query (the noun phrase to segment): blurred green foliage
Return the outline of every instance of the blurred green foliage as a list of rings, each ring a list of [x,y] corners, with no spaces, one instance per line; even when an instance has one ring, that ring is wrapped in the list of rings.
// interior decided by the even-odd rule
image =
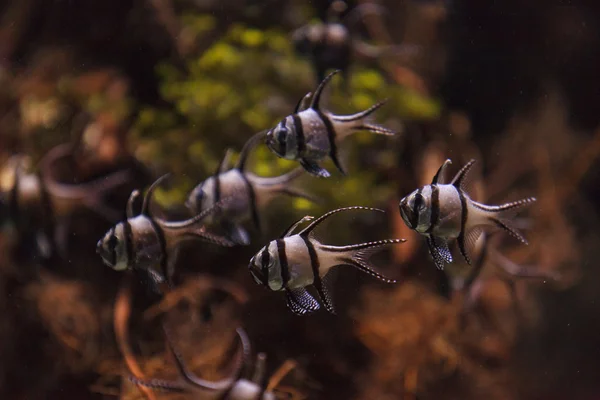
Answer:
[[[256,132],[270,128],[291,112],[299,99],[316,88],[310,63],[295,55],[288,34],[275,29],[261,30],[239,24],[232,24],[225,33],[202,54],[187,60],[186,74],[168,64],[160,65],[157,70],[161,80],[161,94],[171,106],[164,108],[142,108],[134,130],[137,145],[136,155],[143,161],[162,171],[172,171],[177,177],[177,184],[168,192],[158,193],[157,201],[180,203],[194,186],[213,173],[228,147],[239,151],[247,139]],[[301,183],[324,200],[326,209],[348,205],[375,205],[386,200],[394,193],[396,183],[376,184],[379,172],[373,163],[382,169],[396,165],[397,144],[403,137],[390,138],[366,133],[359,133],[341,145],[341,157],[349,172],[348,177],[342,177],[329,160],[324,166],[333,173],[333,178],[326,180],[305,176]],[[352,70],[349,94],[345,91],[339,77],[335,77],[323,105],[336,114],[350,114],[366,109],[378,101],[387,98],[390,102],[376,112],[374,120],[393,128],[400,127],[404,119],[434,119],[439,115],[439,104],[386,81],[380,72],[355,65]],[[298,164],[277,158],[262,144],[253,151],[249,167],[251,171],[263,176],[279,175]],[[210,15],[184,15],[181,21],[201,40],[216,27],[216,21]],[[296,210],[309,211],[314,206],[303,200],[294,200],[293,205]],[[362,167],[367,157],[376,157],[375,163],[371,158],[369,168]]]

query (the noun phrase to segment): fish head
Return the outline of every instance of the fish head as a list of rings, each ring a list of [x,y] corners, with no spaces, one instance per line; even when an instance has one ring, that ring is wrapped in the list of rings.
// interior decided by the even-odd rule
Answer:
[[[281,121],[278,125],[267,132],[265,141],[268,148],[273,152],[280,157],[288,159],[295,159],[296,153],[295,155],[296,133],[292,115],[288,116]]]
[[[431,190],[427,190],[427,187],[425,187],[414,191],[400,201],[399,208],[401,216],[408,227],[419,232],[424,233],[423,228],[429,228],[429,222],[431,211]]]
[[[279,270],[279,260],[275,242],[274,240],[269,245],[265,246],[250,260],[249,269],[256,283],[262,285],[266,286],[274,290],[279,290],[282,286]]]
[[[125,230],[124,223],[122,222],[109,229],[102,239],[98,241],[96,248],[97,253],[100,255],[105,265],[115,270],[120,271],[124,270],[128,268],[127,252],[125,246]]]

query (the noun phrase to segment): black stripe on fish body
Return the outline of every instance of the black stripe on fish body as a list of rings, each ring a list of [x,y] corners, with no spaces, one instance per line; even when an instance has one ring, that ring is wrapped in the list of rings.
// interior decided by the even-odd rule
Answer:
[[[128,220],[123,221],[124,233],[124,242],[126,254],[126,259],[129,264],[134,259],[133,236],[131,225]]]
[[[304,133],[302,122],[301,118],[296,114],[292,115],[297,142],[297,158],[301,158],[304,154],[306,150],[306,139]]]
[[[468,216],[468,208],[467,199],[464,194],[463,191],[458,188],[456,188],[460,200],[461,206],[461,226],[459,236],[458,235],[457,240],[459,247],[460,251],[463,256],[468,264],[471,265],[471,261],[467,253],[465,245],[465,232]]]
[[[108,240],[108,248],[110,249],[111,253],[111,258],[109,261],[112,266],[116,266],[117,262],[117,245],[118,239],[116,236],[115,229],[114,227],[110,229],[110,236]]]
[[[330,146],[330,156],[334,163],[337,169],[344,175],[346,175],[345,171],[342,167],[339,161],[338,157],[338,153],[336,139],[336,134],[335,129],[329,117],[319,110],[315,110],[317,114],[320,118],[324,125],[326,129]]]
[[[214,202],[215,204],[220,201],[221,195],[221,185],[220,178],[218,170],[217,172],[214,176]]]
[[[244,173],[240,173],[242,179],[246,186],[248,192],[250,207],[251,216],[254,224],[256,228],[260,233],[261,227],[260,218],[258,212],[256,193],[252,184],[248,178]]]
[[[333,305],[329,302],[329,298],[325,292],[320,274],[320,263],[317,252],[309,238],[306,236],[301,236],[307,248],[309,255],[312,269],[313,273],[313,284],[318,293],[326,308],[329,312],[334,313],[334,309]]]
[[[264,248],[261,261],[261,269],[262,277],[261,275],[263,285],[268,286],[269,267],[270,259],[269,246],[268,246]]]
[[[431,234],[437,225],[439,221],[440,211],[439,192],[439,188],[437,184],[428,185],[431,187],[431,208],[430,225],[426,232],[426,233]]]
[[[416,229],[418,227],[419,219],[419,211],[421,204],[423,200],[422,192],[422,188],[419,188],[416,193],[411,216],[410,223],[412,229]]]
[[[288,154],[287,147],[287,138],[286,136],[288,131],[286,126],[286,122],[287,118],[280,122],[281,127],[280,128],[277,134],[277,142],[279,146],[279,154],[284,155]]]
[[[290,278],[288,261],[285,246],[285,240],[283,239],[276,240],[276,245],[278,253],[279,263],[280,267],[280,271],[282,282],[282,287],[286,289]]]
[[[171,285],[171,278],[168,273],[167,262],[167,256],[166,239],[163,231],[153,218],[149,217],[148,218],[156,234],[156,236],[159,242],[160,248],[160,252],[161,254],[159,262],[161,272],[165,278],[170,287]]]

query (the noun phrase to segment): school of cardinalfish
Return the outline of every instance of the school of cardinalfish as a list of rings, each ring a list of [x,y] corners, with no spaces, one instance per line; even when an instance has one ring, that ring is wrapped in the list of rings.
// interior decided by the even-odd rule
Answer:
[[[324,76],[323,70],[331,66],[318,64],[317,75],[323,78],[314,92],[306,94],[291,113],[275,126],[253,135],[246,143],[235,166],[231,169],[229,150],[215,173],[195,186],[184,203],[191,217],[181,221],[168,221],[153,214],[150,206],[154,192],[167,176],[160,177],[145,192],[140,209],[136,211],[136,202],[142,195],[137,189],[132,192],[127,203],[126,218],[111,227],[97,243],[97,251],[104,264],[117,271],[132,271],[144,280],[155,294],[164,295],[175,287],[173,279],[180,245],[184,242],[197,240],[228,247],[251,244],[251,235],[244,226],[250,221],[256,231],[261,232],[261,217],[271,201],[281,195],[319,202],[317,198],[293,183],[305,173],[320,178],[329,178],[332,174],[321,165],[328,157],[343,177],[348,173],[338,157],[343,141],[356,132],[363,131],[393,137],[400,133],[372,122],[370,118],[386,101],[382,101],[352,115],[337,115],[322,106],[322,93],[337,71]],[[298,315],[310,314],[324,307],[331,315],[336,313],[334,291],[336,271],[343,266],[350,266],[391,285],[397,281],[386,276],[369,260],[372,255],[386,247],[407,242],[403,237],[339,246],[322,243],[315,235],[316,228],[328,218],[340,212],[359,211],[385,213],[382,209],[360,206],[352,206],[332,210],[317,218],[307,215],[294,222],[278,237],[266,244],[249,260],[248,269],[255,282],[272,291],[283,292],[289,310]],[[449,246],[455,242],[466,263],[474,268],[473,252],[476,245],[494,231],[502,230],[526,245],[526,240],[513,223],[516,212],[537,200],[532,197],[500,205],[488,205],[472,200],[469,195],[468,174],[475,161],[471,159],[449,182],[445,178],[445,170],[452,162],[446,159],[428,185],[421,187],[401,199],[397,210],[406,226],[424,236],[434,265],[441,270],[454,261]],[[62,184],[49,174],[56,162],[70,154],[73,146],[61,145],[49,152],[41,162],[38,174],[25,174],[21,160],[12,160],[8,169],[11,178],[3,190],[4,215],[2,228],[17,232],[17,236],[25,238],[31,233],[40,255],[45,258],[66,253],[68,225],[68,216],[79,208],[90,209],[113,223],[122,212],[106,206],[102,200],[107,193],[130,180],[130,172],[123,170],[85,184]],[[164,326],[169,351],[172,355],[181,379],[176,381],[130,377],[131,382],[146,389],[176,392],[209,391],[217,398],[236,399],[275,399],[276,395],[264,385],[264,355],[259,356],[254,379],[242,378],[242,364],[248,361],[250,350],[249,338],[241,327],[237,331],[241,349],[235,355],[231,375],[219,381],[207,381],[196,376],[187,368],[170,335],[168,328]],[[299,166],[284,175],[273,177],[261,177],[247,170],[247,161],[252,150],[262,143],[277,157],[298,162]],[[48,222],[42,230],[32,228],[32,218],[42,215]],[[214,233],[213,227],[219,227],[224,234]]]
[[[140,209],[134,210],[141,191],[133,190],[127,203],[126,218],[110,228],[97,244],[97,252],[107,266],[118,271],[132,270],[144,278],[153,292],[162,296],[174,287],[173,278],[179,247],[184,241],[197,240],[228,247],[250,244],[250,235],[242,225],[250,221],[258,231],[261,226],[261,216],[272,199],[282,195],[318,201],[314,196],[293,185],[294,181],[306,172],[320,178],[328,178],[331,174],[320,165],[328,156],[343,176],[347,172],[339,162],[338,152],[343,139],[360,130],[394,137],[396,132],[371,122],[367,118],[385,103],[380,102],[368,109],[350,116],[339,116],[323,108],[321,101],[322,91],[337,71],[326,76],[314,92],[303,97],[294,111],[274,127],[258,133],[247,141],[234,168],[229,169],[229,151],[213,176],[196,185],[185,204],[191,215],[187,220],[168,221],[152,214],[150,206],[154,191],[168,175],[161,176],[146,190]],[[336,313],[334,294],[335,276],[332,272],[342,266],[351,266],[381,281],[392,284],[397,281],[384,276],[370,260],[370,256],[388,246],[405,243],[406,239],[396,238],[342,246],[325,245],[314,236],[315,229],[328,218],[338,213],[351,211],[386,212],[377,208],[353,206],[332,210],[317,218],[308,215],[291,224],[279,237],[266,244],[249,260],[248,269],[256,283],[272,291],[283,292],[290,311],[299,315],[309,314],[323,307],[332,314]],[[534,202],[533,197],[500,205],[487,205],[471,200],[468,191],[468,174],[475,161],[471,160],[446,184],[445,170],[452,162],[446,159],[430,182],[400,200],[399,212],[407,227],[426,237],[430,254],[436,267],[442,269],[454,261],[448,243],[455,241],[464,260],[471,266],[473,248],[481,237],[499,228],[526,245],[526,239],[511,222],[517,210]],[[61,145],[49,152],[40,164],[44,167],[39,174],[25,174],[21,162],[11,162],[13,179],[2,197],[8,211],[4,220],[5,229],[27,230],[26,217],[35,209],[51,210],[57,223],[75,209],[86,207],[114,222],[115,211],[103,204],[104,194],[127,181],[129,177],[128,171],[119,171],[96,181],[80,185],[59,183],[48,175],[53,163],[69,154],[70,146]],[[241,359],[247,359],[249,346],[245,332],[241,328],[237,330],[242,348],[236,358],[235,376],[220,382],[208,382],[194,376],[185,366],[172,341],[167,341],[184,381],[145,380],[130,378],[135,384],[148,388],[181,392],[194,387],[227,392],[230,399],[275,398],[255,381],[243,380],[239,375]],[[279,177],[260,177],[246,170],[250,151],[263,142],[276,156],[299,162],[300,166]],[[65,249],[64,236],[46,231],[47,237],[37,239],[41,254],[52,253],[48,249]],[[223,227],[223,235],[210,231],[215,226]]]

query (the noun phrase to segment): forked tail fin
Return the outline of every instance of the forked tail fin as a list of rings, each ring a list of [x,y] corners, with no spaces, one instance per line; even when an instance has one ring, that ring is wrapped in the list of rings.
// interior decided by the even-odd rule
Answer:
[[[497,206],[490,206],[475,202],[473,202],[474,206],[478,209],[485,212],[487,220],[490,225],[495,226],[502,229],[521,242],[525,244],[529,244],[521,232],[517,229],[512,220],[518,209],[519,209],[537,201],[535,197],[531,197]]]
[[[350,265],[386,283],[396,283],[396,279],[391,279],[378,272],[376,267],[371,262],[369,259],[373,254],[383,249],[383,247],[394,244],[404,243],[407,239],[388,239],[384,240],[376,241],[359,244],[337,247],[339,246],[323,246],[324,249],[336,253],[340,253],[339,260],[341,264]]]

